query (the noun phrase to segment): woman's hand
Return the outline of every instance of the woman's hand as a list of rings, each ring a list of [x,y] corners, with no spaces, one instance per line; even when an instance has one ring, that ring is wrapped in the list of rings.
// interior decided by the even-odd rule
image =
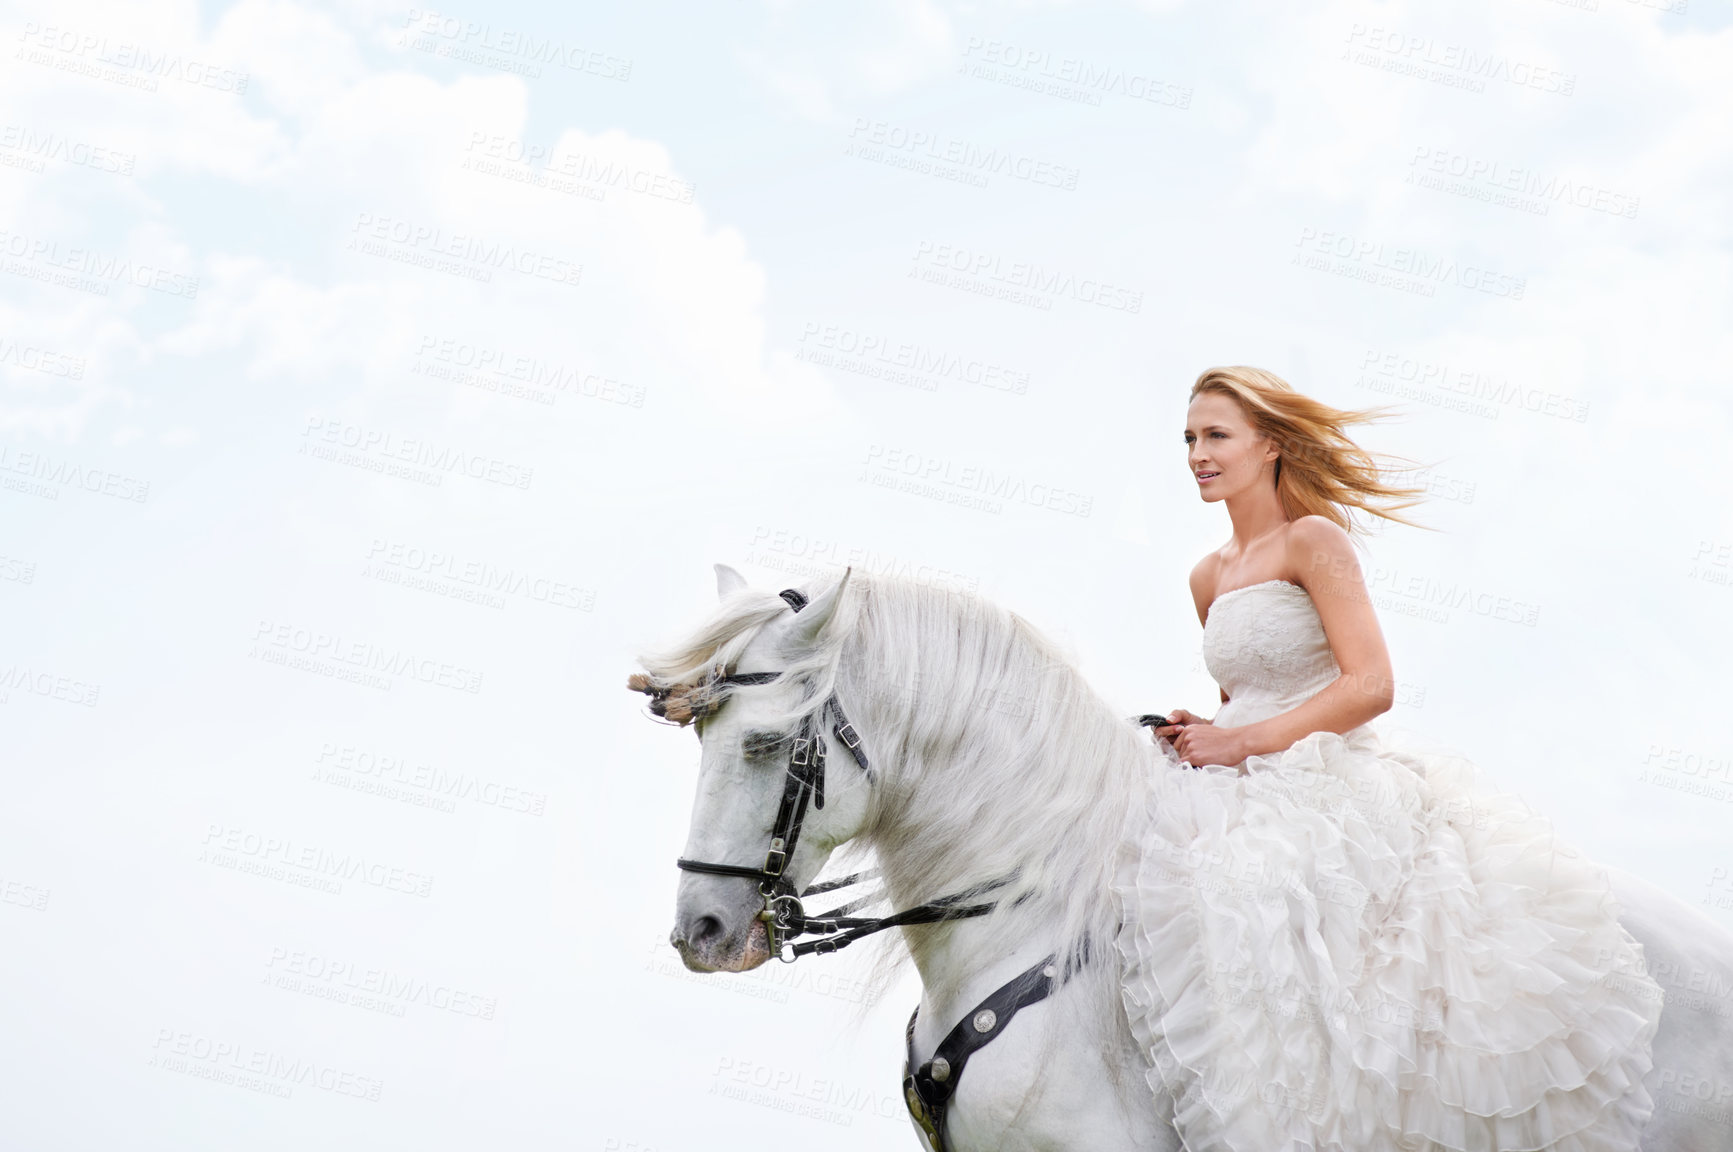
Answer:
[[[1210,725],[1212,721],[1196,716],[1183,708],[1169,710],[1164,715],[1176,722],[1163,726],[1151,726],[1152,738],[1171,740],[1181,732],[1183,725]]]
[[[1179,759],[1195,767],[1214,764],[1235,765],[1246,759],[1240,734],[1234,727],[1217,727],[1209,720],[1196,716],[1185,709],[1176,709],[1166,714],[1178,723],[1152,728],[1156,738],[1169,738]]]

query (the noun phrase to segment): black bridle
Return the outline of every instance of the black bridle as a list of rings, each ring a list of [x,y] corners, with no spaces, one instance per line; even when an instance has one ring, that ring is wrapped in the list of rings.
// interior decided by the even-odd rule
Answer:
[[[826,742],[821,730],[827,712],[835,717],[832,731],[870,781],[873,774],[858,731],[849,722],[833,690],[820,707],[804,717],[790,751],[784,787],[765,860],[761,867],[717,863],[680,858],[675,863],[683,870],[756,880],[765,905],[758,917],[765,922],[769,948],[779,959],[790,963],[804,954],[833,952],[866,935],[894,927],[973,917],[991,913],[996,903],[968,904],[970,899],[1009,883],[1009,879],[997,880],[884,917],[853,917],[845,914],[873,898],[859,898],[821,915],[807,916],[802,900],[807,897],[849,887],[874,875],[866,871],[797,891],[786,875],[808,808],[823,809],[826,767]],[[724,673],[720,671],[707,682],[716,688],[769,683],[782,677],[782,672]],[[807,604],[807,597],[792,587],[779,592],[796,613]],[[795,936],[814,935],[813,940],[794,942]]]

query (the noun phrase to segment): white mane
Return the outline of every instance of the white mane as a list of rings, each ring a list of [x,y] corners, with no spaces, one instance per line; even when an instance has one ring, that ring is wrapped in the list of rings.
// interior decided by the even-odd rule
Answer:
[[[877,777],[864,830],[854,845],[873,852],[898,909],[1015,873],[1017,881],[995,892],[999,910],[981,922],[989,955],[1010,950],[1035,922],[1055,925],[1065,940],[1089,939],[1096,960],[1082,976],[1102,999],[1089,1018],[1118,1020],[1118,961],[1113,945],[1120,916],[1111,889],[1116,851],[1128,813],[1140,811],[1145,785],[1159,758],[1144,730],[1127,723],[1087,684],[1064,652],[1018,615],[975,595],[853,570],[817,647],[786,667],[797,677],[810,678],[810,690],[799,710],[783,718],[792,726],[834,690],[860,733]],[[664,652],[640,659],[653,681],[667,686],[696,679],[718,663],[730,667],[761,627],[789,607],[776,593],[747,589],[728,597],[694,634]],[[833,747],[829,771],[853,771],[852,759]],[[910,947],[919,952],[930,927],[910,931]]]

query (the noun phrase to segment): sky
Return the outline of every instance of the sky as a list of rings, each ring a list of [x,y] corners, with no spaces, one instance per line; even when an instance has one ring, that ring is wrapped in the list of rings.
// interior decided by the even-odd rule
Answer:
[[[1733,614],[1730,188],[1733,184],[1733,13],[1702,0],[1014,3],[499,5],[89,3],[7,4],[0,95],[0,764],[0,1061],[8,1147],[47,1149],[507,1148],[673,1152],[820,1141],[839,1150],[912,1144],[897,1088],[913,982],[866,1003],[863,960],[845,953],[735,976],[686,974],[667,942],[699,748],[620,691],[639,654],[697,624],[714,606],[716,562],[771,590],[862,567],[967,587],[1036,623],[1122,713],[1215,706],[1185,574],[1231,533],[1223,508],[1199,501],[1181,442],[1187,388],[1208,366],[1255,364],[1335,406],[1394,406],[1359,442],[1423,466],[1425,530],[1392,525],[1367,538],[1365,566],[1399,684],[1389,721],[1461,750],[1597,860],[1637,873],[1733,927],[1733,738],[1725,724]]]

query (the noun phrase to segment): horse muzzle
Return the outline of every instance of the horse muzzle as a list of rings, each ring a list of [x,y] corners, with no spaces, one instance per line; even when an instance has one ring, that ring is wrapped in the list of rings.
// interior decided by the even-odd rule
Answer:
[[[744,972],[757,967],[771,958],[766,922],[755,914],[731,931],[722,917],[711,911],[679,916],[669,940],[689,970],[697,972]]]

